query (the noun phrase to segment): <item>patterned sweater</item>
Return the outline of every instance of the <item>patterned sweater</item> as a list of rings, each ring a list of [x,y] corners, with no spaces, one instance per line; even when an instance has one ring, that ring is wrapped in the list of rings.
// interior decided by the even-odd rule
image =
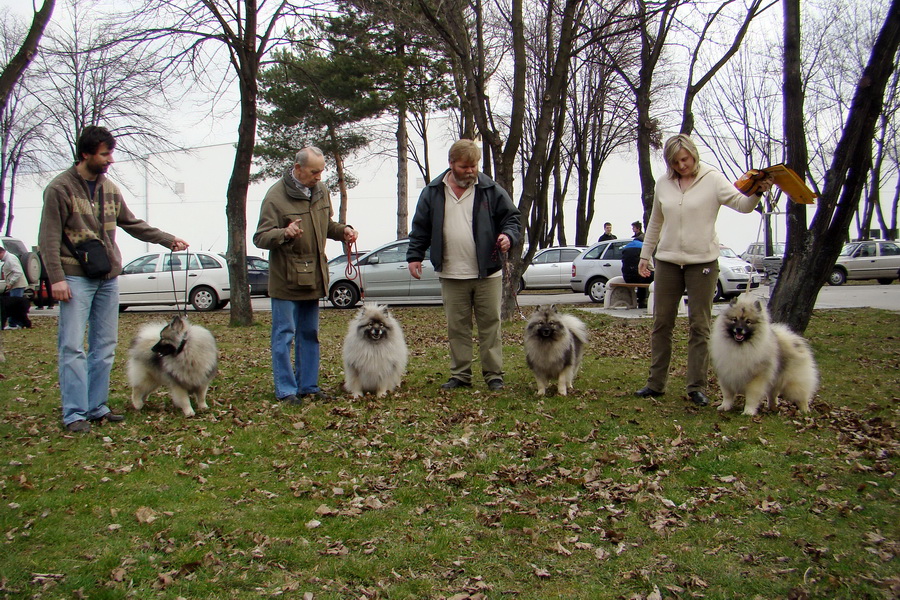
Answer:
[[[98,175],[94,196],[91,198],[87,183],[73,166],[53,179],[44,191],[44,201],[39,236],[41,254],[51,283],[63,281],[66,275],[85,277],[81,267],[63,241],[62,234],[66,233],[73,245],[91,239],[100,239],[105,245],[112,269],[105,278],[110,279],[120,275],[122,268],[122,258],[115,240],[116,228],[120,227],[132,236],[142,241],[159,244],[171,248],[175,237],[151,226],[134,216],[125,203],[119,188],[103,174]]]

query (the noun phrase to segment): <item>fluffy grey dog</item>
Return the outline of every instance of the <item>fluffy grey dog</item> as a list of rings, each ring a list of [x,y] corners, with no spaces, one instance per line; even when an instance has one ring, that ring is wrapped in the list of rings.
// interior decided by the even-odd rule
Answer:
[[[526,359],[527,364],[537,378],[537,395],[544,395],[550,379],[557,379],[558,393],[563,396],[567,395],[567,390],[571,389],[575,376],[582,361],[588,339],[587,329],[584,323],[573,315],[558,312],[555,305],[542,305],[532,313],[526,325],[524,340]]]
[[[763,401],[767,396],[769,409],[774,410],[778,395],[797,404],[801,412],[809,412],[809,404],[815,394],[818,383],[817,367],[807,341],[783,324],[770,322],[768,311],[759,300],[743,295],[732,301],[725,311],[715,319],[710,342],[711,360],[723,393],[723,401],[718,410],[727,411],[732,408],[736,396],[742,393],[745,397],[744,415],[755,415]]]
[[[169,389],[174,405],[182,410],[186,418],[196,414],[191,404],[191,395],[196,399],[198,409],[207,410],[206,396],[209,385],[217,373],[218,355],[215,338],[208,330],[198,325],[191,325],[186,318],[176,316],[168,323],[151,323],[142,327],[131,343],[127,368],[129,381],[132,387],[132,403],[135,409],[140,410],[149,395],[157,389],[164,386]]]
[[[408,353],[403,332],[399,323],[383,305],[365,304],[350,323],[343,347],[343,355],[345,378],[345,389],[356,398],[368,392],[372,392],[381,397],[399,386],[406,369]]]

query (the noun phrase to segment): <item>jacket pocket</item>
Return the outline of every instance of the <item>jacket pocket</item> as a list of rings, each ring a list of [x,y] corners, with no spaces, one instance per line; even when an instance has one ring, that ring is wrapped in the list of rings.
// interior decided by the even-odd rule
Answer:
[[[287,279],[290,287],[301,288],[314,288],[316,280],[316,271],[318,263],[316,254],[289,254]]]

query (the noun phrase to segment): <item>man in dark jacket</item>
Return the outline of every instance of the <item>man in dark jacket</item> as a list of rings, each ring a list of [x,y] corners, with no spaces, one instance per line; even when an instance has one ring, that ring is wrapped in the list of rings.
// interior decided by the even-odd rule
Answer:
[[[412,223],[407,260],[410,274],[418,280],[422,272],[422,261],[430,247],[430,259],[440,278],[443,302],[448,325],[451,359],[450,379],[440,387],[447,389],[472,386],[472,337],[473,314],[478,329],[479,351],[483,377],[489,388],[495,391],[503,388],[502,343],[500,334],[502,287],[502,253],[508,251],[521,235],[519,211],[505,190],[487,176],[477,171],[482,151],[472,140],[462,139],[453,144],[449,152],[449,169],[428,184],[421,194]]]
[[[640,255],[643,243],[641,239],[636,238],[622,248],[622,274],[626,283],[651,283],[653,280],[653,276],[643,277],[638,273],[638,264],[640,261]],[[638,308],[647,308],[647,288],[637,288],[636,293]]]
[[[322,398],[328,395],[318,387],[320,351],[318,335],[319,327],[319,299],[327,294],[329,281],[325,245],[327,238],[352,243],[357,239],[357,233],[351,226],[333,221],[333,212],[328,189],[321,181],[325,160],[322,151],[315,147],[306,147],[297,152],[294,164],[286,169],[283,177],[270,188],[262,202],[258,225],[252,240],[257,247],[269,250],[269,293],[272,309],[271,349],[273,374],[276,400],[299,405],[306,396]],[[294,349],[294,365],[291,359],[292,344]]]

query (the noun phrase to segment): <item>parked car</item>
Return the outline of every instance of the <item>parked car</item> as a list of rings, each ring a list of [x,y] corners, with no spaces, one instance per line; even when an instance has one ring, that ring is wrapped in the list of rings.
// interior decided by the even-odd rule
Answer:
[[[177,252],[161,251],[145,254],[125,265],[119,279],[119,310],[123,311],[134,305],[173,305],[190,303],[198,312],[224,308],[230,299],[230,284],[226,261],[222,256],[208,252]]]
[[[766,254],[765,247],[765,243],[760,242],[750,244],[745,252],[739,257],[751,264],[756,270],[769,276],[776,276],[780,271],[784,256],[785,250],[785,243],[773,243],[773,250],[772,254]]]
[[[828,279],[828,283],[835,286],[844,284],[848,280],[857,280],[876,279],[881,285],[888,285],[900,277],[900,246],[897,242],[881,240],[868,240],[848,243],[843,247]]]
[[[589,296],[593,302],[603,303],[607,282],[614,277],[621,276],[621,248],[632,240],[625,240],[610,240],[596,243],[572,261],[572,275],[570,284],[574,292],[583,292]],[[745,291],[759,287],[761,278],[752,265],[741,259],[729,248],[720,246],[719,275],[715,297],[719,300],[735,296]]]
[[[348,261],[348,255],[342,254],[332,258],[328,260],[328,266],[330,270],[334,266],[345,265]],[[371,251],[365,250],[363,251],[358,251],[356,254],[356,258],[361,257]]]
[[[531,262],[524,272],[519,284],[519,291],[526,289],[543,289],[566,288],[570,287],[571,271],[572,260],[582,253],[588,247],[584,246],[565,246],[544,248],[536,252]]]
[[[357,262],[358,272],[351,277],[347,277],[345,264],[332,265],[328,268],[330,281],[328,297],[333,306],[340,308],[352,308],[357,304],[362,296],[381,300],[390,299],[415,299],[431,301],[441,299],[441,289],[439,280],[432,266],[427,252],[423,262],[421,279],[415,279],[410,275],[407,264],[406,255],[409,243],[408,238],[386,244],[362,256]]]
[[[251,296],[256,295],[268,296],[269,270],[269,265],[268,261],[260,257],[252,256],[247,256],[246,259],[248,274],[248,280],[250,287],[250,292]]]
[[[742,259],[730,248],[720,245],[720,256],[718,260],[719,274],[715,299],[723,300],[731,298],[751,289],[758,288],[761,282],[761,276],[752,264]]]
[[[621,266],[621,248],[633,240],[627,239],[597,242],[572,261],[570,284],[573,291],[586,293],[593,302],[602,303],[604,299],[607,282],[611,279],[622,275]]]

